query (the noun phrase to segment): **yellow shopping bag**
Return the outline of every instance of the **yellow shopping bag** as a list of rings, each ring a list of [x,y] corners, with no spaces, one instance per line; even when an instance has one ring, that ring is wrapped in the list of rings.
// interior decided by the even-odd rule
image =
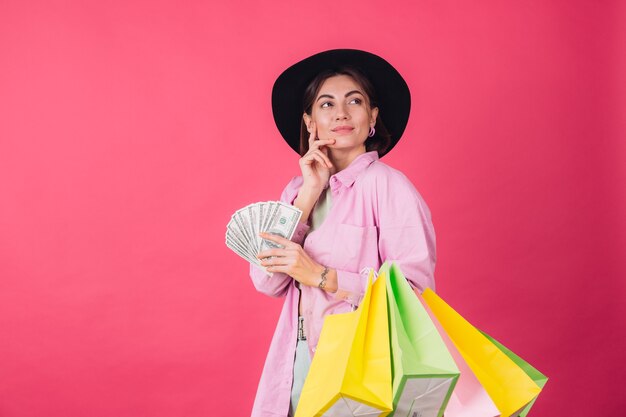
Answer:
[[[372,286],[373,272],[371,270],[365,295],[358,309],[349,313],[329,315],[325,319],[316,351],[304,384],[295,417],[331,416],[336,417],[369,416],[387,416],[392,410],[391,366],[390,353],[386,287],[386,281],[379,279]]]
[[[537,397],[541,389],[528,374],[487,337],[455,311],[431,290],[427,289],[423,292],[422,296],[458,350],[501,413],[501,417],[517,416]]]

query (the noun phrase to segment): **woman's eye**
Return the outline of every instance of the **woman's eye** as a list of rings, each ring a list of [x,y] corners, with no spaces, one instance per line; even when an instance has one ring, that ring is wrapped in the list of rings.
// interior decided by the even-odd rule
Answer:
[[[350,103],[355,102],[357,104],[361,104],[362,102],[362,100],[358,98],[355,98],[351,100]]]
[[[326,108],[333,105],[331,104],[333,103],[327,102],[323,102],[325,103],[322,103],[320,107],[322,108]]]

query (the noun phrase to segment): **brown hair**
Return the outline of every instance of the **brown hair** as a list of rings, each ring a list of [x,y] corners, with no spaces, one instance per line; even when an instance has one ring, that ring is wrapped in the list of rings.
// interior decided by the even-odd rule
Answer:
[[[373,86],[367,77],[361,72],[355,68],[350,66],[342,66],[335,69],[330,69],[320,72],[309,84],[305,90],[303,97],[303,111],[310,116],[312,112],[312,106],[319,91],[325,80],[333,76],[340,75],[346,75],[351,77],[363,90],[369,102],[370,109],[378,106],[377,97]],[[368,137],[365,143],[366,151],[371,151],[376,150],[379,156],[387,151],[391,143],[390,135],[384,125],[380,116],[381,110],[379,107],[379,111],[375,125],[375,133],[373,137]],[[300,139],[300,155],[303,156],[308,152],[308,140],[310,135],[304,120],[301,120]]]

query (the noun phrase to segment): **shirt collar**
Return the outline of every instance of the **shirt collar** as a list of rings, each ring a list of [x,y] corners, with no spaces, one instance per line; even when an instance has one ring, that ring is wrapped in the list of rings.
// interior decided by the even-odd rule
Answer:
[[[349,166],[330,177],[329,182],[332,191],[335,191],[342,186],[346,187],[346,188],[351,186],[359,175],[373,162],[379,159],[378,152],[376,151],[370,151],[359,155],[351,162]]]

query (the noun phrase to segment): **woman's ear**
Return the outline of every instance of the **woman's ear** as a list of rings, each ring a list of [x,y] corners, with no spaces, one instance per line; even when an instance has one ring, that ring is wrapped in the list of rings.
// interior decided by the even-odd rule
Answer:
[[[371,109],[371,124],[375,126],[376,122],[379,110],[378,107],[375,107]]]
[[[310,134],[311,130],[310,131],[311,120],[312,120],[310,116],[305,112],[304,114],[303,112],[303,120],[307,128],[307,130]]]

